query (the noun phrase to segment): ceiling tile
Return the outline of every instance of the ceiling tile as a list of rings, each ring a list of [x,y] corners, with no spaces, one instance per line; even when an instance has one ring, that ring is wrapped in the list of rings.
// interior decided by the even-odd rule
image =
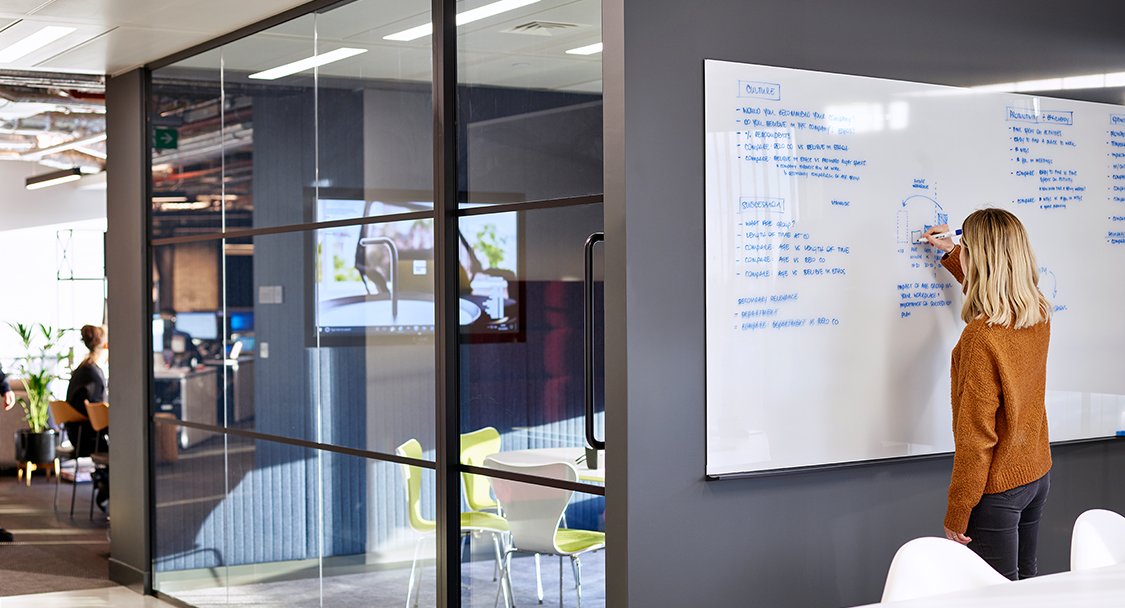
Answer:
[[[88,19],[120,25],[130,24],[141,19],[145,16],[175,3],[180,0],[56,0],[35,13],[35,17],[51,17],[80,20]],[[167,27],[175,24],[163,24]]]
[[[0,63],[0,69],[32,69],[53,57],[76,47],[104,33],[109,29],[107,26],[79,24],[68,24],[72,31],[49,43],[8,63]],[[0,32],[0,49],[4,49],[27,38],[48,27],[59,27],[64,25],[56,22],[25,19],[19,21]]]
[[[200,35],[186,32],[127,27],[120,27],[81,46],[54,57],[36,66],[40,69],[106,74],[116,74],[199,43]]]
[[[302,4],[305,0],[265,0],[243,1],[219,0],[180,0],[131,21],[131,25],[143,25],[165,29],[170,28],[195,31],[208,32],[209,36],[205,40],[240,28]],[[131,2],[143,2],[143,0],[127,0]]]

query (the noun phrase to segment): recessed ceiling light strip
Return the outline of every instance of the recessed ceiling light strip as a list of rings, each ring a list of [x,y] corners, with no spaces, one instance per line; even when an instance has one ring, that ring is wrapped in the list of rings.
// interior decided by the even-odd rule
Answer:
[[[565,54],[580,55],[590,55],[603,52],[603,46],[602,41],[594,44],[589,45],[573,49],[567,50]]]
[[[500,0],[489,4],[457,14],[456,19],[456,25],[463,25],[538,2],[541,0]],[[432,34],[432,22],[383,37],[385,40],[402,41],[409,41]]]
[[[250,79],[267,80],[273,80],[357,55],[367,52],[367,49],[349,48],[341,48],[332,51],[249,75]]]
[[[28,36],[0,50],[0,64],[11,63],[77,30],[75,27],[47,26]]]

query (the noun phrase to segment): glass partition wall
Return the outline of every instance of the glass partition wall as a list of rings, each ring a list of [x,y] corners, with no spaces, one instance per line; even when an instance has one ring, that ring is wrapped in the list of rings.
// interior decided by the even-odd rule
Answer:
[[[150,69],[152,142],[151,224],[154,463],[154,589],[194,606],[257,604],[475,606],[540,601],[604,606],[604,451],[587,450],[588,432],[602,439],[601,246],[602,145],[600,1],[457,2],[359,0],[338,4],[313,3],[305,13]],[[555,546],[537,545],[527,526],[557,530]],[[435,36],[431,25],[457,22],[456,32]]]

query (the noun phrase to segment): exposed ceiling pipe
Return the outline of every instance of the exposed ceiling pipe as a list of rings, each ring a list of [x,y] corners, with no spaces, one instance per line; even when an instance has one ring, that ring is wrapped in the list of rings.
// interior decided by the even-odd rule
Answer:
[[[61,95],[38,89],[17,89],[9,87],[0,87],[0,97],[14,103],[37,103],[54,105],[72,112],[89,113],[97,113],[101,114],[105,112],[105,106],[104,95],[96,97],[77,97],[67,94]]]
[[[100,142],[105,141],[106,137],[106,133],[102,132],[93,135],[73,140],[60,144],[26,153],[22,155],[23,160],[37,161],[50,154],[72,150]]]
[[[87,75],[67,73],[25,71],[21,70],[0,70],[0,86],[15,86],[33,88],[51,88],[104,94],[105,88],[105,77],[98,75]]]

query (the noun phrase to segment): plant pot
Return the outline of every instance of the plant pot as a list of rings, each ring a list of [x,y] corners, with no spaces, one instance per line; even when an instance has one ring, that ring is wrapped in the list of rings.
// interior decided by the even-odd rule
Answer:
[[[22,429],[16,432],[16,459],[20,462],[30,462],[38,464],[53,462],[56,454],[55,450],[57,443],[57,432],[51,429],[38,433],[34,432],[30,429]]]

